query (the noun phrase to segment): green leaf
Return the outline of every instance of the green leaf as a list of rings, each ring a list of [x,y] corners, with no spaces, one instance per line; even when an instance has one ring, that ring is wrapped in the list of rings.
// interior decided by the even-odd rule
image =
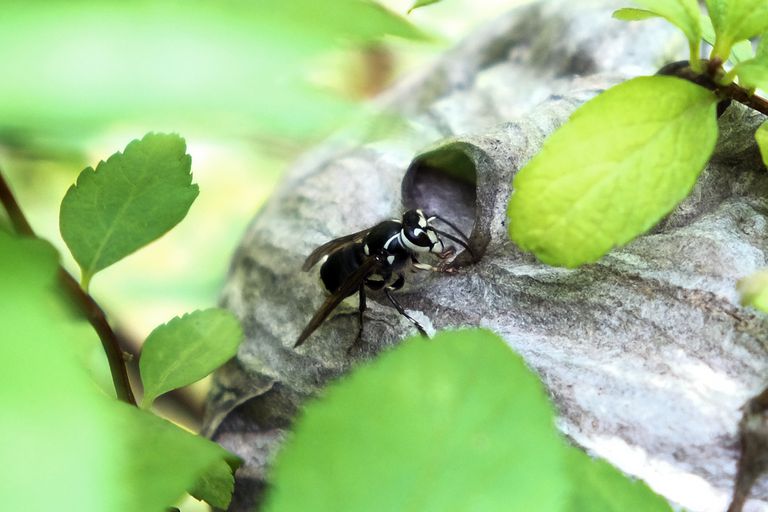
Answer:
[[[733,71],[739,78],[740,85],[748,89],[759,89],[768,90],[768,37],[763,36],[759,44],[754,58],[741,62],[735,67]]]
[[[145,510],[161,510],[172,505],[222,460],[234,457],[214,442],[188,432],[150,413],[112,400],[110,420],[116,436],[115,442],[119,443],[124,452],[124,459],[114,461],[116,477],[120,479],[122,487],[116,495],[117,507],[110,510],[132,511]]]
[[[636,0],[635,3],[639,4],[644,10],[655,14],[666,19],[673,24],[682,30],[688,40],[690,45],[698,47],[700,41],[702,37],[701,13],[697,0]]]
[[[740,41],[734,44],[731,50],[731,54],[729,60],[736,64],[750,59],[754,57],[754,51],[752,45],[749,40],[743,40],[745,41]]]
[[[570,476],[573,480],[572,493],[565,508],[566,512],[658,512],[663,511],[670,512],[672,509],[666,500],[652,491],[644,482],[637,480],[632,480],[603,460],[593,459],[579,450],[570,447],[567,451],[568,471]]]
[[[505,510],[545,512],[559,510],[570,489],[563,472],[563,445],[553,425],[553,411],[538,379],[499,337],[481,329],[438,333],[433,340],[410,338],[369,365],[357,369],[345,379],[327,389],[322,400],[308,404],[276,460],[270,480],[273,485],[264,510],[275,512],[312,511],[316,512],[363,511],[370,512],[472,510],[477,512]]]
[[[736,73],[739,78],[739,84],[743,87],[749,89],[758,89],[768,90],[768,61],[760,61],[756,59],[752,59],[739,64]]]
[[[755,138],[759,148],[764,165],[768,168],[768,122],[764,122],[758,129],[755,134]]]
[[[716,108],[717,97],[709,91],[689,82],[672,77],[655,76],[635,78],[608,90],[582,106],[546,141],[542,150],[513,178],[514,191],[508,207],[509,235],[522,249],[532,252],[544,263],[572,267],[595,261],[615,246],[624,244],[650,228],[688,194],[713,151],[717,137]]]
[[[414,10],[418,8],[436,3],[440,1],[441,0],[417,0],[408,11],[409,14]]]
[[[58,255],[50,245],[39,240],[18,238],[0,230],[0,292],[3,302],[0,313],[0,372],[10,385],[0,386],[0,402],[4,407],[0,422],[0,436],[9,442],[0,443],[0,458],[7,469],[0,480],[0,495],[6,508],[28,512],[46,512],[52,510],[77,510],[81,512],[103,512],[160,511],[171,505],[222,459],[232,464],[236,458],[211,441],[196,436],[150,414],[108,397],[95,386],[75,355],[79,326],[74,326],[71,313],[53,292],[57,287]],[[46,492],[40,492],[40,482],[45,482]]]
[[[73,342],[70,316],[62,304],[58,304],[52,291],[57,284],[58,254],[49,244],[40,240],[19,238],[0,229],[0,371],[4,384],[0,388],[0,400],[3,410],[0,420],[0,457],[4,470],[0,479],[0,494],[5,508],[29,512],[43,512],[55,509],[76,509],[83,512],[115,510],[111,494],[118,489],[118,482],[110,477],[110,468],[117,464],[119,453],[111,441],[111,432],[104,422],[103,397],[91,383],[70,348]],[[41,492],[41,482],[45,483],[45,492]]]
[[[754,58],[754,52],[751,43],[748,41],[740,41],[733,45],[730,56],[728,60],[735,64]],[[704,41],[713,46],[715,45],[716,35],[711,19],[708,15],[702,15],[702,37]]]
[[[209,468],[189,491],[191,495],[199,500],[203,500],[212,506],[219,509],[226,509],[229,505],[234,489],[234,479],[233,472],[239,467],[241,460],[237,458],[231,458],[228,460],[220,459]]]
[[[140,361],[140,372],[144,390],[142,408],[150,407],[155,398],[161,394],[192,383],[204,377],[220,366],[234,355],[243,338],[243,334],[238,319],[230,312],[222,309],[212,308],[177,317],[153,330],[143,345]]]
[[[161,236],[183,219],[198,193],[198,186],[191,183],[192,177],[190,173],[191,159],[187,154],[184,140],[176,135],[148,134],[141,141],[135,140],[128,145],[123,153],[116,153],[107,160],[99,163],[96,169],[88,168],[81,172],[76,183],[67,192],[61,204],[60,217],[61,234],[82,270],[82,280],[86,285],[94,274]]]
[[[622,8],[613,12],[612,16],[616,19],[624,21],[639,21],[659,17],[661,15],[652,11],[634,8]]]
[[[741,296],[741,304],[747,306],[751,306],[764,312],[768,313],[768,269],[763,269],[748,276],[742,279],[737,282],[737,289]]]
[[[768,31],[768,3],[764,0],[706,0],[706,2],[716,35],[716,42],[713,53],[725,61],[734,43],[749,39]]]

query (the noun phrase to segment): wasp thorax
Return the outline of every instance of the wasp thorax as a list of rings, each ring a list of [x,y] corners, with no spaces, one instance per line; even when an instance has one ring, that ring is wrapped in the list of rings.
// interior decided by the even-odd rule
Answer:
[[[435,230],[430,225],[428,219],[421,210],[410,210],[404,213],[402,220],[402,229],[399,237],[402,245],[410,250],[414,252],[431,252],[437,254],[442,254],[445,250],[445,246]]]

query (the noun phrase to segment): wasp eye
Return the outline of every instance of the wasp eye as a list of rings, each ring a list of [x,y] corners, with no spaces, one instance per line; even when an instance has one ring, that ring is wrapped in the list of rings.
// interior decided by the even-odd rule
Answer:
[[[410,240],[416,245],[424,247],[431,247],[431,241],[429,236],[424,230],[419,228],[414,228],[416,229],[408,230],[407,235]]]

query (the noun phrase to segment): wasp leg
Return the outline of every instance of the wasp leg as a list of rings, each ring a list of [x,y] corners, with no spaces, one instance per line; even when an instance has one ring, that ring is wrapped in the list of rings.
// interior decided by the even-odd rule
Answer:
[[[353,343],[348,347],[347,352],[348,357],[362,342],[362,337],[364,326],[364,313],[367,308],[366,302],[365,283],[361,283],[359,290],[359,301],[358,318],[359,326],[357,335]]]
[[[388,286],[384,290],[387,297],[392,304],[400,314],[412,322],[422,336],[428,337],[427,333],[419,323],[409,315],[408,315],[404,309],[396,300],[392,295],[392,294]]]
[[[430,271],[442,273],[452,273],[456,272],[456,269],[452,267],[440,266],[434,266],[424,263],[419,262],[414,256],[412,258],[413,267],[420,270]]]
[[[367,308],[366,304],[365,283],[361,283],[359,290],[359,306],[358,315],[359,327],[357,336],[355,340],[355,344],[359,343],[362,338],[364,322],[363,316],[366,309]]]

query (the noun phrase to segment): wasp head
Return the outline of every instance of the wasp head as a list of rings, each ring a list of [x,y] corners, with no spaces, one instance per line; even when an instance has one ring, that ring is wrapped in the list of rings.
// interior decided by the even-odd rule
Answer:
[[[401,244],[413,252],[422,253],[430,252],[438,255],[442,257],[447,257],[454,252],[450,249],[447,250],[437,231],[429,224],[433,218],[429,218],[419,209],[415,210],[409,210],[404,213],[402,219],[402,228],[399,236]]]

